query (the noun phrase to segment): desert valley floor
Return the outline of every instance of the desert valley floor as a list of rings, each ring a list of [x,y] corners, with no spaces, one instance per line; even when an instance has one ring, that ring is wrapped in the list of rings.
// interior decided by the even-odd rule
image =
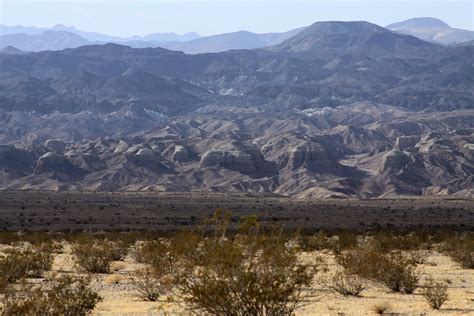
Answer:
[[[257,214],[262,222],[271,222],[285,228],[313,231],[321,229],[352,229],[365,230],[373,228],[393,227],[397,228],[438,227],[472,230],[474,226],[474,200],[461,198],[427,198],[371,199],[364,200],[350,199],[297,199],[275,195],[256,195],[241,193],[208,193],[194,192],[188,193],[110,192],[79,192],[3,191],[0,195],[0,230],[45,230],[49,231],[100,230],[133,230],[166,231],[185,227],[195,224],[218,209],[229,211],[236,218],[244,215]]]

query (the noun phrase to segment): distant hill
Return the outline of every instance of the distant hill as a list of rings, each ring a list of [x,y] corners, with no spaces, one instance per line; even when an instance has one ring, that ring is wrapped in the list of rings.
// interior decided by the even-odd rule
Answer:
[[[0,49],[10,46],[25,51],[61,50],[67,48],[74,48],[89,44],[89,41],[73,33],[60,31],[45,31],[39,34],[11,34],[0,36]]]
[[[299,33],[304,28],[299,28],[297,29],[282,33],[274,33],[258,34],[246,31],[242,31],[222,34],[204,37],[189,41],[180,43],[173,42],[167,43],[161,43],[160,46],[168,49],[182,51],[186,53],[191,54],[214,52],[221,52],[234,49],[252,49],[275,45]]]
[[[436,48],[432,44],[420,40],[414,37],[394,33],[386,29],[371,23],[362,21],[346,22],[333,21],[331,22],[317,22],[303,30],[295,36],[271,48],[272,51],[306,55],[323,59],[331,58],[336,54],[345,54],[349,53],[358,54],[362,54],[369,57],[373,56],[377,58],[388,57],[414,56],[412,54],[424,55],[427,50]]]
[[[428,41],[446,45],[463,43],[469,41],[474,40],[474,32],[472,31],[453,28],[444,22],[438,19],[427,17],[422,18],[413,18],[408,20],[387,25],[386,28],[396,32],[415,36],[426,41]]]
[[[200,35],[194,32],[182,34],[182,35],[174,33],[155,33],[147,35],[143,37],[139,36],[126,37],[112,36],[95,32],[88,32],[79,30],[72,26],[67,27],[61,24],[58,24],[50,28],[25,27],[23,26],[12,26],[0,25],[0,35],[21,34],[38,35],[46,31],[56,31],[73,33],[91,42],[100,42],[104,43],[113,42],[119,43],[137,41],[163,42],[164,41],[189,41],[200,37]]]
[[[7,54],[24,54],[29,52],[23,51],[12,46],[7,46],[7,47],[0,49],[0,53]]]
[[[8,26],[0,25],[0,49],[11,46],[24,50],[32,51],[53,50],[61,50],[67,48],[73,48],[84,45],[114,43],[126,45],[135,48],[152,48],[161,47],[173,50],[180,51],[190,54],[227,51],[233,49],[252,49],[275,45],[295,35],[304,28],[301,28],[281,33],[274,33],[258,34],[246,31],[242,31],[202,37],[198,34],[193,32],[180,35],[175,33],[155,33],[144,36],[136,36],[124,38],[120,37],[101,34],[102,33],[80,31],[74,27],[69,27],[59,24],[49,29],[47,28],[41,28],[17,26]]]

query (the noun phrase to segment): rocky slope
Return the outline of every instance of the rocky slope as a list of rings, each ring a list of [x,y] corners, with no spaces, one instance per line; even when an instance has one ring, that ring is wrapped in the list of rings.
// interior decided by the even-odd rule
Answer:
[[[137,128],[137,133],[129,132],[93,139],[88,135],[79,135],[80,131],[59,126],[49,127],[44,116],[44,129],[31,129],[27,135],[0,148],[0,189],[16,189],[103,190],[225,191],[272,192],[287,195],[298,195],[306,197],[382,197],[404,195],[445,195],[472,196],[474,167],[474,110],[465,111],[421,113],[405,112],[393,107],[364,103],[307,111],[287,111],[283,113],[273,113],[257,108],[247,108],[245,112],[236,107],[202,108],[196,112],[149,124],[146,130]],[[101,116],[87,127],[107,124]],[[65,141],[52,138],[61,135]]]
[[[393,32],[366,22],[325,22],[315,24],[277,45],[264,49],[230,51],[221,53],[190,55],[160,48],[136,49],[115,44],[87,46],[56,52],[24,53],[0,52],[0,144],[0,189],[23,189],[94,190],[231,191],[266,192],[305,197],[381,197],[405,195],[445,195],[472,196],[474,167],[474,63],[472,46],[445,47]]]

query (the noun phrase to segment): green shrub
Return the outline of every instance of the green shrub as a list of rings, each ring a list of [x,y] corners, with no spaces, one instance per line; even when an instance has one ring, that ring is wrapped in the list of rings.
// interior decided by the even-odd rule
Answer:
[[[2,315],[81,315],[85,315],[94,308],[99,299],[99,295],[88,288],[89,280],[82,278],[73,278],[68,276],[64,276],[56,279],[48,280],[47,284],[35,285],[23,283],[9,288],[3,299],[3,306]]]

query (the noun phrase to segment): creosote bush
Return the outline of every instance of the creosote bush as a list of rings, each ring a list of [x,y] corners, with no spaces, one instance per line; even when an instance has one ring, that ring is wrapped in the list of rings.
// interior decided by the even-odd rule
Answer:
[[[346,273],[359,276],[364,278],[382,283],[393,291],[407,294],[411,294],[417,287],[419,279],[419,274],[416,270],[416,268],[412,261],[400,252],[393,252],[386,254],[379,253],[372,250],[357,248],[340,254],[336,256],[337,262],[344,268]]]
[[[314,272],[313,266],[298,263],[295,249],[287,247],[280,233],[276,232],[266,235],[260,234],[259,227],[255,217],[246,218],[241,225],[241,234],[231,237],[226,234],[229,217],[221,218],[219,214],[214,217],[216,230],[214,236],[203,238],[192,257],[185,253],[183,255],[184,262],[183,267],[178,273],[176,282],[186,304],[193,310],[218,315],[291,315],[302,303],[302,297],[305,287],[310,285]]]
[[[170,292],[174,284],[174,276],[156,267],[152,268],[145,268],[141,270],[136,271],[134,275],[131,278],[131,282],[135,288],[137,292],[137,296],[143,300],[152,301],[156,301],[161,296],[166,294]]]
[[[359,296],[365,290],[366,286],[364,281],[357,276],[353,275],[348,275],[344,273],[340,273],[335,275],[332,279],[331,288],[340,294],[347,296]]]
[[[77,316],[85,315],[94,308],[96,304],[100,299],[97,293],[88,288],[89,281],[84,278],[75,278],[67,276],[63,276],[49,280],[46,284],[37,285],[27,284],[24,282],[8,288],[3,299],[3,306],[2,315],[72,315]]]
[[[72,250],[75,257],[76,264],[86,271],[92,273],[109,273],[111,264],[117,257],[117,252],[114,247],[114,243],[107,240],[95,240],[90,238],[80,241],[73,245]]]
[[[414,232],[402,234],[396,234],[392,232],[377,232],[370,237],[369,242],[369,246],[372,250],[383,253],[389,253],[393,251],[399,251],[403,250],[410,251],[415,250],[430,249],[432,241],[430,240],[428,235],[420,232]]]
[[[4,290],[9,285],[23,278],[37,278],[42,276],[43,272],[51,269],[53,258],[52,253],[52,249],[42,245],[37,247],[29,247],[23,250],[14,249],[6,251],[4,256],[0,260],[0,292]]]
[[[445,251],[452,259],[458,263],[464,268],[470,269],[474,269],[474,234],[469,234],[465,236],[460,236],[452,238],[446,242],[443,247]]]
[[[435,282],[430,276],[425,282],[423,287],[421,293],[425,298],[430,306],[434,309],[439,310],[444,303],[448,298],[447,289],[447,285],[443,283],[436,281]]]

